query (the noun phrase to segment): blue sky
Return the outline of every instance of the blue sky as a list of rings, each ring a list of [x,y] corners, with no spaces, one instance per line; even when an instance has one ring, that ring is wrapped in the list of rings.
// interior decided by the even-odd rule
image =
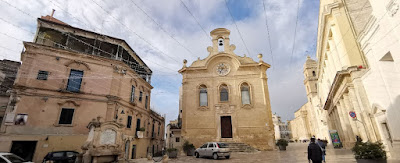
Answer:
[[[298,0],[264,0],[271,39],[272,56],[269,50],[268,36],[265,24],[265,14],[263,6],[263,0],[227,0],[228,6],[249,51],[248,53],[232,20],[224,0],[171,0],[166,1],[152,0],[117,0],[113,1],[101,0],[88,0],[84,1],[74,0],[65,1],[57,0],[28,1],[24,0],[0,0],[0,14],[0,58],[19,60],[22,47],[22,41],[32,41],[36,26],[35,18],[50,14],[52,9],[56,10],[54,17],[73,26],[106,34],[126,40],[153,71],[151,106],[157,111],[167,115],[168,121],[176,118],[178,114],[179,96],[179,88],[182,80],[181,75],[177,72],[182,66],[182,60],[187,58],[189,66],[197,57],[204,58],[208,55],[206,48],[212,44],[208,33],[215,28],[228,28],[231,32],[231,43],[237,46],[235,53],[241,56],[246,55],[256,59],[257,54],[262,53],[264,60],[273,66],[267,71],[271,101],[272,111],[277,113],[285,120],[294,118],[294,112],[306,102],[306,97],[303,79],[302,68],[307,55],[315,58],[315,51],[318,19],[319,1],[311,0],[300,0],[300,6],[299,15],[297,15]],[[292,55],[293,42],[296,23],[296,17],[298,17],[297,28],[296,45]],[[195,18],[191,16],[182,3],[186,5]],[[201,26],[196,23],[196,19]]]

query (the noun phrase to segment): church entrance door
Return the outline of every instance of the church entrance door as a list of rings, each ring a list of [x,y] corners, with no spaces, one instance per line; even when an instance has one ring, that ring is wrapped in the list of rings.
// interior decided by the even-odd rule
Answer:
[[[221,116],[221,138],[232,138],[232,129],[231,116]]]

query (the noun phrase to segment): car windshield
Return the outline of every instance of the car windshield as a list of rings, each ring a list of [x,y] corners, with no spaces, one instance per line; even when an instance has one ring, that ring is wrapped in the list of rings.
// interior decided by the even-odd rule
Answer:
[[[64,152],[56,152],[51,155],[54,157],[63,157],[64,156]]]
[[[228,148],[228,145],[224,143],[217,143],[219,148]]]
[[[21,158],[13,154],[9,154],[11,155],[3,155],[3,157],[4,157],[13,163],[21,163],[25,161]]]

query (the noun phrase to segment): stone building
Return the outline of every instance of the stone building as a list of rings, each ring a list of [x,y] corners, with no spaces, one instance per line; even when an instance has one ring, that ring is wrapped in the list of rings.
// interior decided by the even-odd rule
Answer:
[[[38,18],[37,34],[32,42],[24,42],[25,51],[21,55],[22,64],[18,72],[6,112],[6,117],[2,123],[0,138],[0,151],[10,151],[26,159],[41,162],[46,154],[51,151],[70,150],[81,152],[81,147],[85,150],[95,150],[90,154],[100,156],[105,154],[112,156],[111,159],[126,160],[145,157],[151,153],[156,153],[164,147],[164,117],[150,109],[150,98],[152,87],[150,81],[152,72],[133,49],[123,40],[70,26],[50,16]]]
[[[275,140],[282,139],[280,138],[288,140],[290,139],[290,131],[287,124],[286,123],[281,121],[281,117],[274,113],[272,116],[273,120],[275,135]]]
[[[326,117],[326,111],[320,108],[320,100],[318,96],[317,87],[318,83],[317,70],[317,61],[313,60],[308,56],[303,68],[304,80],[304,85],[306,90],[307,98],[307,103],[303,105],[300,109],[295,112],[295,119],[291,120],[290,123],[293,129],[292,134],[294,140],[309,140],[313,135],[317,138],[327,140],[329,144],[331,142],[329,134],[327,122]]]
[[[7,93],[7,91],[12,89],[12,86],[14,83],[19,67],[21,63],[19,62],[12,61],[8,60],[1,60],[0,63],[0,127],[2,121],[5,114],[9,99],[9,93]]]
[[[182,138],[192,143],[197,147],[201,146],[204,142],[214,141],[238,143],[245,143],[260,150],[272,150],[274,147],[274,126],[272,121],[272,117],[266,71],[271,66],[262,61],[262,55],[258,54],[259,62],[245,56],[239,56],[234,53],[236,46],[229,43],[230,30],[219,28],[214,30],[210,33],[212,37],[212,45],[207,48],[209,55],[204,59],[198,59],[188,66],[185,59],[183,67],[179,72],[183,75],[182,88]]]
[[[295,117],[294,119],[289,121],[288,125],[291,133],[291,140],[296,141],[296,142],[299,141],[310,140],[311,136],[310,121],[308,115],[307,109],[307,105],[305,103],[302,107],[295,112]]]
[[[396,0],[385,0],[383,1],[369,1],[371,8],[371,14],[364,18],[368,20],[364,26],[360,28],[357,40],[359,41],[361,50],[364,52],[368,66],[367,70],[361,79],[365,89],[369,104],[367,115],[371,116],[376,125],[377,139],[384,143],[387,151],[391,151],[391,156],[399,158],[400,148],[400,119],[398,118],[400,115],[400,88],[398,84],[400,81],[400,69],[399,65],[400,57],[400,25],[399,27],[400,20],[399,7],[400,1]]]
[[[357,45],[355,29],[354,25],[350,19],[349,15],[356,13],[355,1],[353,0],[353,4],[349,6],[350,0],[346,1],[333,1],[325,0],[320,2],[320,11],[318,35],[317,48],[317,66],[316,73],[318,78],[317,91],[320,103],[320,107],[327,111],[327,116],[330,133],[338,133],[342,145],[346,148],[350,148],[355,144],[356,136],[360,136],[364,140],[376,141],[376,137],[372,122],[366,111],[365,113],[360,110],[367,109],[367,102],[365,90],[360,79],[365,72],[367,64],[364,56]],[[349,115],[349,111],[354,111],[359,114],[359,120],[363,122],[353,121]],[[362,24],[361,20],[365,20],[362,15],[359,19],[358,25]],[[365,0],[357,2],[359,7]]]
[[[175,148],[181,151],[182,151],[182,145],[183,143],[181,139],[181,128],[179,125],[178,120],[172,120],[174,121],[169,121],[171,122],[167,125],[166,134],[166,147],[169,148]]]
[[[399,58],[399,50],[398,33],[400,29],[396,26],[400,21],[397,12],[399,4],[397,0],[372,1],[366,0],[321,0],[320,5],[319,22],[316,60],[317,64],[316,74],[318,79],[317,85],[317,92],[320,103],[319,107],[326,110],[329,132],[338,134],[342,143],[345,148],[351,148],[354,144],[358,135],[365,141],[380,141],[384,143],[390,157],[396,157],[395,153],[399,153],[400,136],[399,121],[396,117],[400,116],[398,99],[400,92],[398,85],[400,78],[398,70],[397,58]],[[356,118],[351,118],[348,113],[355,112]]]

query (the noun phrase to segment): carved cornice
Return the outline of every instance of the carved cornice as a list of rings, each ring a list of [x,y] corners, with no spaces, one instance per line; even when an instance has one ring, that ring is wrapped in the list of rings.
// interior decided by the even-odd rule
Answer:
[[[373,15],[372,14],[369,18],[367,23],[364,28],[360,33],[358,39],[357,37],[357,41],[361,43],[361,49],[364,50],[370,42],[370,40],[375,33],[376,33],[378,28],[379,28],[379,24],[376,24],[377,20],[377,18]],[[366,41],[363,41],[364,40]]]

